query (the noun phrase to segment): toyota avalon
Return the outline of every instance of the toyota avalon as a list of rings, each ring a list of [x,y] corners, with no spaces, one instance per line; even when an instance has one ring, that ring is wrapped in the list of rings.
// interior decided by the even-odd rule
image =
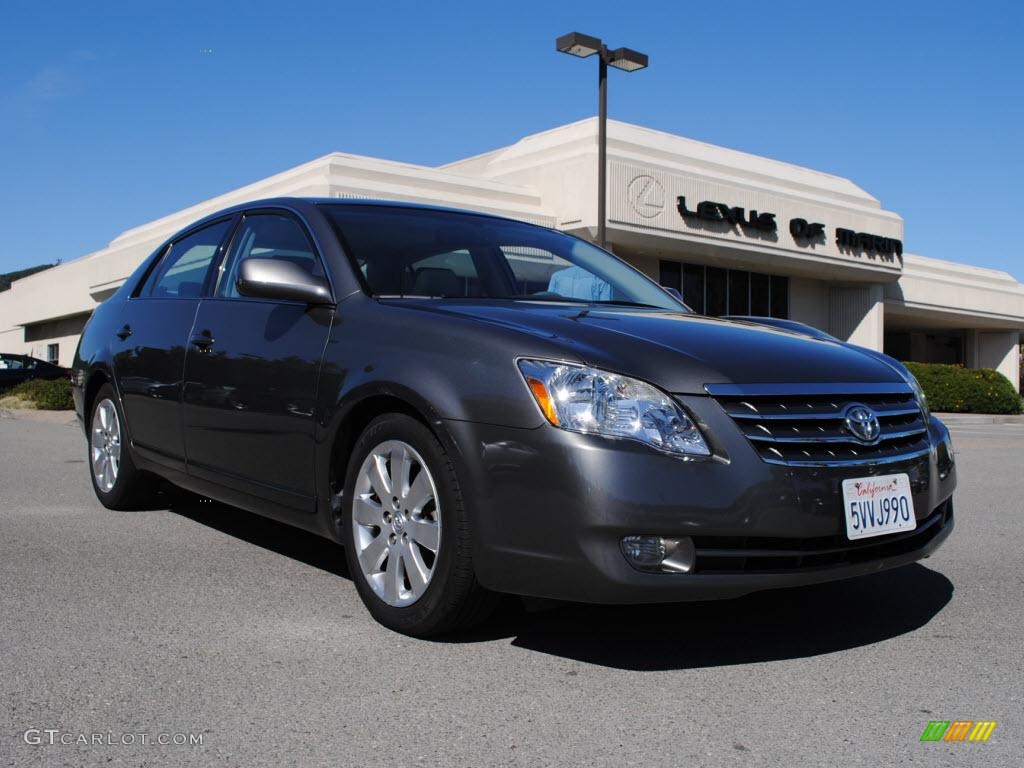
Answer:
[[[339,543],[358,593],[375,619],[397,631],[422,636],[455,631],[483,618],[499,593],[608,604],[702,600],[852,577],[914,562],[933,553],[952,531],[955,472],[951,439],[911,374],[895,360],[792,323],[699,316],[646,276],[607,252],[569,234],[494,216],[413,205],[322,199],[275,199],[241,205],[197,221],[162,244],[90,318],[74,361],[74,399],[88,439],[89,474],[98,499],[110,509],[132,509],[148,502],[162,481],[313,532]]]

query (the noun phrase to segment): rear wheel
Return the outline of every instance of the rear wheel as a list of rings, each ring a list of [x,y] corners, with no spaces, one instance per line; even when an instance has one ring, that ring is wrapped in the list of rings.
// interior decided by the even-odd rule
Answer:
[[[135,467],[128,448],[124,427],[124,420],[115,392],[109,384],[104,384],[96,395],[88,424],[90,477],[97,497],[106,508],[117,510],[129,510],[146,504],[154,498],[157,490],[157,483],[153,477]]]
[[[388,414],[373,421],[358,439],[351,456],[346,476],[342,521],[346,558],[360,597],[376,620],[393,630],[416,636],[436,635],[467,628],[487,617],[496,597],[483,589],[476,580],[471,554],[471,529],[455,466],[435,436],[421,422],[402,414]]]

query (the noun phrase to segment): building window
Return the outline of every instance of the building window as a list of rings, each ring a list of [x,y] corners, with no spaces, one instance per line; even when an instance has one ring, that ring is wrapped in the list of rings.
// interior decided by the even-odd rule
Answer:
[[[788,318],[789,314],[789,289],[788,277],[772,275],[771,278],[771,291],[770,300],[771,316],[778,318]]]
[[[705,298],[705,273],[703,265],[684,264],[683,269],[683,286],[682,291],[685,303],[699,314],[705,314],[706,303]]]
[[[729,270],[729,276],[728,315],[750,315],[750,273],[745,271]]]
[[[788,277],[684,263],[662,259],[659,263],[659,279],[662,286],[676,289],[681,293],[686,304],[697,313],[711,316],[734,315],[770,316],[780,318],[789,318]]]
[[[59,364],[59,343],[47,344],[47,361],[55,365]]]
[[[758,273],[751,273],[750,290],[751,302],[750,315],[763,317],[771,315],[770,291],[771,279],[769,275]]]
[[[727,314],[728,285],[727,280],[728,271],[722,268],[707,267],[705,273],[705,314],[712,316],[718,316]]]
[[[664,287],[674,288],[682,294],[682,263],[673,261],[664,260],[660,260],[659,265],[659,284]]]

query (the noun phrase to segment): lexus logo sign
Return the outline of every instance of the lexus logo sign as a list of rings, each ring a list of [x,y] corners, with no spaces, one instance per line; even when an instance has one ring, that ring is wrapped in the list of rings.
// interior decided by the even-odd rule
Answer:
[[[654,218],[664,209],[666,196],[664,188],[660,182],[652,176],[644,174],[634,177],[630,182],[627,188],[627,199],[632,209],[641,217],[647,219]]]

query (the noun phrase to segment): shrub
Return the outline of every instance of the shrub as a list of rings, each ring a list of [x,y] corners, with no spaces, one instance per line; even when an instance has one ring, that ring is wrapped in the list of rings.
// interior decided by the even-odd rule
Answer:
[[[931,364],[907,362],[906,366],[917,378],[927,397],[931,410],[937,412],[987,413],[998,414],[1013,414],[1021,412],[1021,398],[1009,380],[999,372],[989,369],[967,369],[957,365]]]
[[[74,406],[70,383],[67,379],[43,380],[38,379],[24,382],[10,389],[7,394],[20,397],[30,401],[39,409],[46,410],[71,410]]]

